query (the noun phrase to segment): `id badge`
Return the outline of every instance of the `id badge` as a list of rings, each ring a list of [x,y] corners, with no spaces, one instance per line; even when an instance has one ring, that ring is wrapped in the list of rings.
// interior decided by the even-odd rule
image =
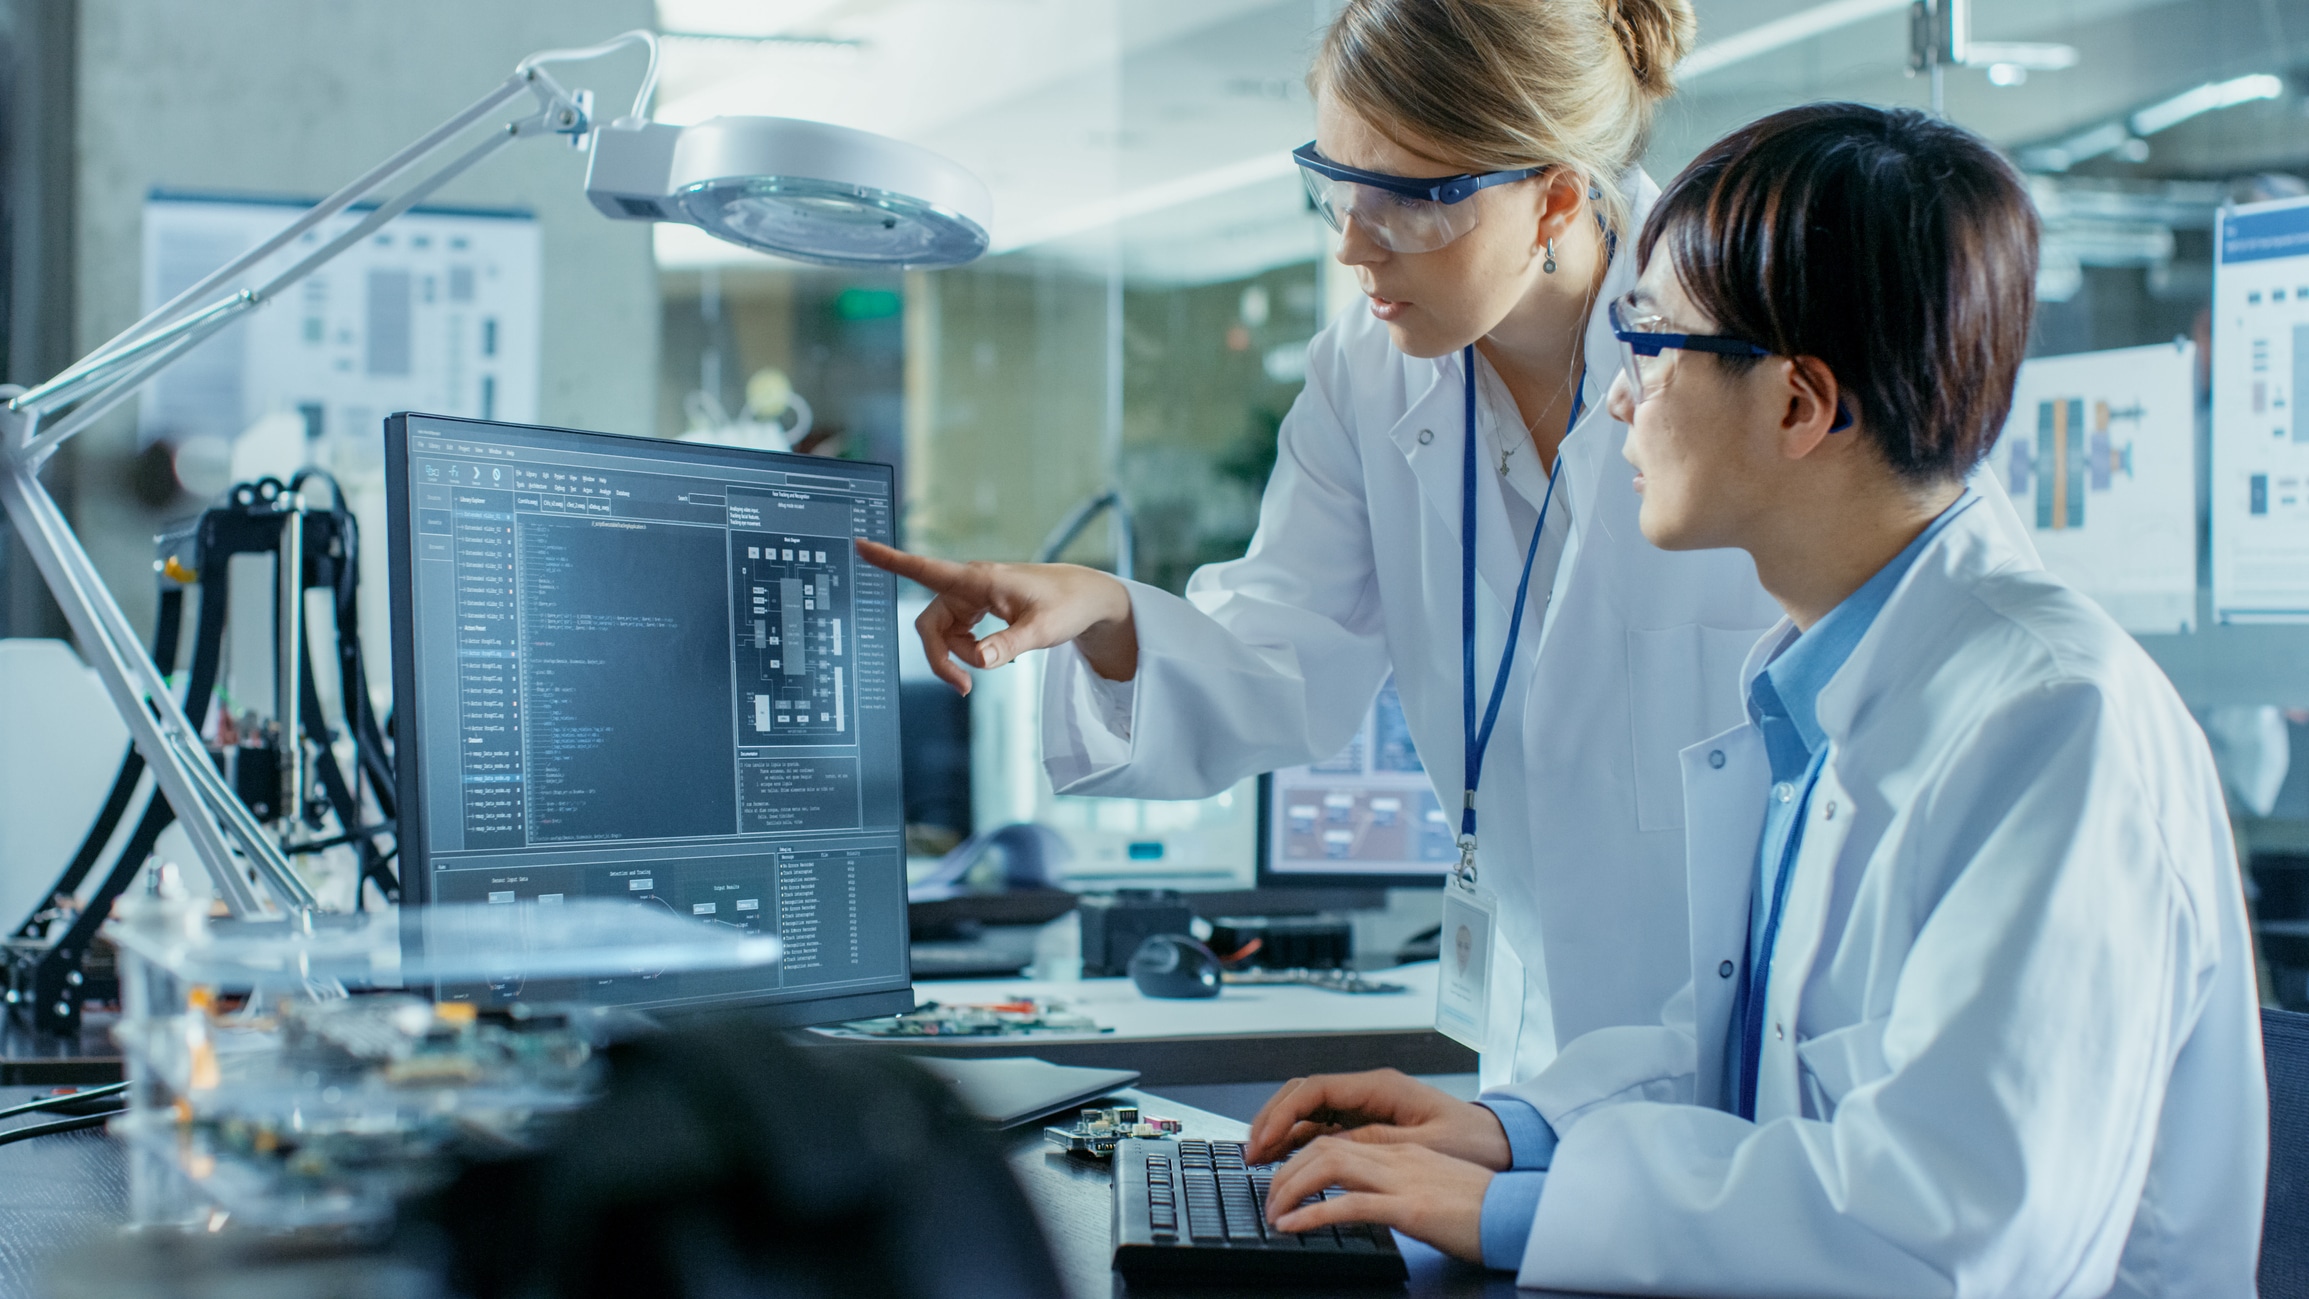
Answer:
[[[1437,1030],[1474,1050],[1482,1051],[1488,1022],[1489,965],[1495,910],[1495,901],[1485,892],[1450,879],[1443,888],[1437,999],[1434,1022]]]

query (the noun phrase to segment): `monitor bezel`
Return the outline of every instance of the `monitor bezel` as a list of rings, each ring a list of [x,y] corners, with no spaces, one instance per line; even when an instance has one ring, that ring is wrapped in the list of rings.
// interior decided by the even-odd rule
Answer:
[[[1433,873],[1387,873],[1320,871],[1276,871],[1272,864],[1271,822],[1273,801],[1273,772],[1259,776],[1256,806],[1257,838],[1255,886],[1260,889],[1322,888],[1409,889],[1440,888],[1452,873],[1448,866]]]
[[[402,703],[416,700],[412,513],[409,482],[411,421],[431,421],[646,445],[660,455],[669,444],[667,439],[400,410],[384,419],[384,454],[387,494],[387,544],[396,799],[397,867],[403,908],[431,905],[430,851],[423,815],[422,748],[414,735],[416,710]],[[902,1013],[915,1007],[909,942],[900,941],[901,968],[897,986],[840,992],[829,996],[781,999],[773,994],[733,996],[703,1000],[609,1003],[621,1008],[670,1017],[713,1012],[739,1013],[781,1027],[799,1027]],[[804,470],[824,470],[824,458],[711,444],[669,443],[710,457],[720,453],[737,463],[789,462]],[[891,494],[893,543],[896,530],[895,467],[879,462],[843,460],[843,468],[877,470]],[[898,867],[902,894],[905,868],[902,851]],[[903,807],[902,771],[896,792]]]

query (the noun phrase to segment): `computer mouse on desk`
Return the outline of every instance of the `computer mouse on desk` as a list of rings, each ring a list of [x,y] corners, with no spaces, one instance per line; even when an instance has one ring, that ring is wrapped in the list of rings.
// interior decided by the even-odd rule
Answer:
[[[1221,962],[1209,947],[1189,936],[1175,933],[1151,935],[1142,942],[1127,964],[1130,975],[1139,992],[1153,998],[1176,999],[1216,997],[1221,990]]]

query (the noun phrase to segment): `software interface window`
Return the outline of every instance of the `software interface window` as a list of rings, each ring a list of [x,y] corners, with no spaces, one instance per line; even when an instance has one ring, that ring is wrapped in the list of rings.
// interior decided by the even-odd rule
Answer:
[[[615,896],[782,940],[784,955],[768,990],[761,974],[681,977],[680,987],[622,988],[622,999],[661,1001],[762,993],[785,999],[904,986],[905,930],[893,579],[854,558],[851,537],[892,537],[891,479],[887,468],[601,435],[410,417],[407,459],[413,646],[429,901],[549,905],[572,896]]]
[[[1456,828],[1445,815],[1410,736],[1392,677],[1383,685],[1353,739],[1329,760],[1274,772],[1268,797],[1266,863],[1273,876],[1437,877],[1457,860]]]

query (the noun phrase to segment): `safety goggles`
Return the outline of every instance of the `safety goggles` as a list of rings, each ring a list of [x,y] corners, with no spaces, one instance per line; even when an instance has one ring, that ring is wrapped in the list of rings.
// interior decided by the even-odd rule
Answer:
[[[1619,344],[1621,365],[1634,403],[1640,403],[1648,393],[1657,392],[1664,381],[1667,368],[1661,357],[1668,350],[1702,351],[1731,356],[1761,358],[1772,354],[1769,350],[1750,341],[1729,336],[1670,332],[1665,317],[1638,303],[1633,292],[1611,302],[1608,308],[1608,321]]]
[[[1536,167],[1434,178],[1404,177],[1347,167],[1323,158],[1312,141],[1292,151],[1311,203],[1333,229],[1343,233],[1350,217],[1380,246],[1394,253],[1421,253],[1441,248],[1475,228],[1479,214],[1477,205],[1464,202],[1483,189],[1527,179],[1549,169]]]

